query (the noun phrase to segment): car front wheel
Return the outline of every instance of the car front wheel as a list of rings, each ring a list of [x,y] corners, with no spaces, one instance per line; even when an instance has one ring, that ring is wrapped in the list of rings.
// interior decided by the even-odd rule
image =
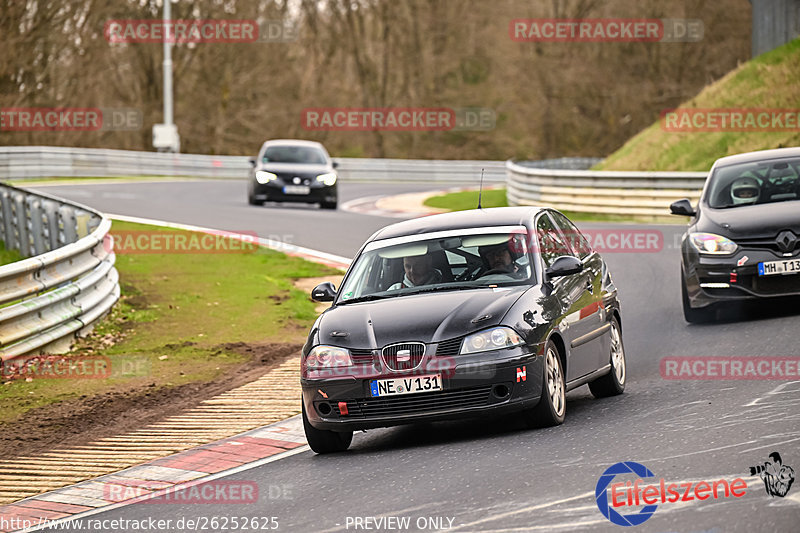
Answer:
[[[686,282],[683,273],[681,275],[681,282],[682,300],[683,312],[685,320],[690,323],[702,323],[707,322],[713,319],[716,312],[713,305],[705,308],[692,308],[688,296],[688,292],[686,286]]]
[[[610,325],[610,359],[611,371],[607,374],[589,383],[589,388],[592,394],[596,398],[600,398],[612,396],[620,394],[624,391],[627,374],[624,348],[620,328],[616,318],[612,318]]]
[[[307,441],[311,449],[318,454],[325,454],[346,451],[352,442],[353,431],[342,432],[338,432],[326,430],[320,430],[313,427],[309,422],[306,413],[305,407],[303,402],[302,409],[302,417],[304,430]]]
[[[536,407],[525,413],[526,423],[532,427],[547,427],[561,424],[564,420],[566,408],[564,375],[559,352],[553,341],[549,340],[545,348],[545,352],[543,372],[542,395],[540,400]]]

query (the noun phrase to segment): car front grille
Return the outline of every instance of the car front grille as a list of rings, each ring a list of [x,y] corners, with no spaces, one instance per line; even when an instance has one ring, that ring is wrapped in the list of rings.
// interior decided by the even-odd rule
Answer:
[[[752,284],[754,292],[769,295],[778,295],[788,293],[800,292],[800,274],[792,275],[755,276],[754,275]]]
[[[384,361],[389,369],[396,371],[402,371],[411,370],[415,368],[420,364],[425,351],[425,344],[421,343],[400,343],[384,347],[382,353]]]
[[[369,398],[347,401],[348,411],[347,417],[358,417],[365,418],[412,414],[420,414],[488,405],[490,397],[491,385],[466,389],[417,394],[380,398]],[[334,411],[337,415],[341,415],[337,402],[332,402]]]
[[[800,247],[800,240],[794,232],[788,231],[782,231],[774,236],[767,238],[739,238],[735,239],[736,244],[744,248],[768,250],[779,254],[790,253],[796,250]],[[778,243],[783,239],[790,239],[782,243]]]
[[[279,172],[275,173],[280,180],[286,184],[307,185],[311,185],[313,180],[312,176],[305,175],[298,173],[283,173]],[[294,177],[300,178],[299,179],[298,183],[295,183]]]

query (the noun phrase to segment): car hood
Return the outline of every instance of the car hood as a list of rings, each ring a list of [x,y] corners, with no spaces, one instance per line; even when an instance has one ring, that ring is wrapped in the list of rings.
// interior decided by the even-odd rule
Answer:
[[[786,201],[773,203],[738,207],[726,209],[716,209],[706,208],[702,210],[701,219],[697,225],[697,231],[716,233],[732,239],[741,238],[772,238],[782,230],[791,229],[796,233],[800,233],[800,201]]]
[[[329,310],[323,314],[319,323],[319,343],[352,348],[380,348],[396,342],[417,341],[428,343],[450,339],[499,324],[508,310],[530,286],[507,287],[461,290],[395,297],[384,300],[340,305]]]
[[[315,175],[313,176],[333,171],[332,166],[323,164],[309,164],[287,163],[267,163],[259,163],[257,170],[262,170],[278,174],[283,173],[295,173],[299,175]]]

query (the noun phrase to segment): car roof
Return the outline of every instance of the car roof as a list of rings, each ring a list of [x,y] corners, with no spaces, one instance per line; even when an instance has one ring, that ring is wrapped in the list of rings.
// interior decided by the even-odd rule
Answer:
[[[714,167],[719,167],[737,164],[755,162],[765,160],[776,159],[788,157],[800,157],[800,147],[790,147],[788,148],[783,148],[757,151],[728,156],[719,159],[714,163]]]
[[[312,147],[325,148],[321,143],[314,141],[303,140],[293,139],[272,139],[264,142],[262,146],[275,145],[309,146]]]
[[[535,215],[544,209],[537,207],[524,206],[522,207],[508,207],[481,209],[476,209],[426,216],[389,225],[374,234],[369,241],[448,230],[454,230],[481,227],[520,225],[527,226]]]

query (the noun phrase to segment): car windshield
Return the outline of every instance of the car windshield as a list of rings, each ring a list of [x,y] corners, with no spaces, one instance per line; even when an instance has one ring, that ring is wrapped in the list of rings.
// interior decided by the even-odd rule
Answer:
[[[445,291],[502,286],[529,283],[534,272],[524,227],[499,230],[488,228],[438,234],[432,234],[398,238],[371,242],[361,253],[339,292],[339,303],[398,297],[424,292]]]
[[[318,148],[306,146],[277,145],[267,147],[262,157],[262,162],[285,163],[316,164],[326,164],[326,158],[324,152]]]
[[[787,201],[795,201],[800,199],[800,158],[753,162],[728,166],[716,170],[711,178],[707,201],[708,205],[713,208],[727,208]]]

